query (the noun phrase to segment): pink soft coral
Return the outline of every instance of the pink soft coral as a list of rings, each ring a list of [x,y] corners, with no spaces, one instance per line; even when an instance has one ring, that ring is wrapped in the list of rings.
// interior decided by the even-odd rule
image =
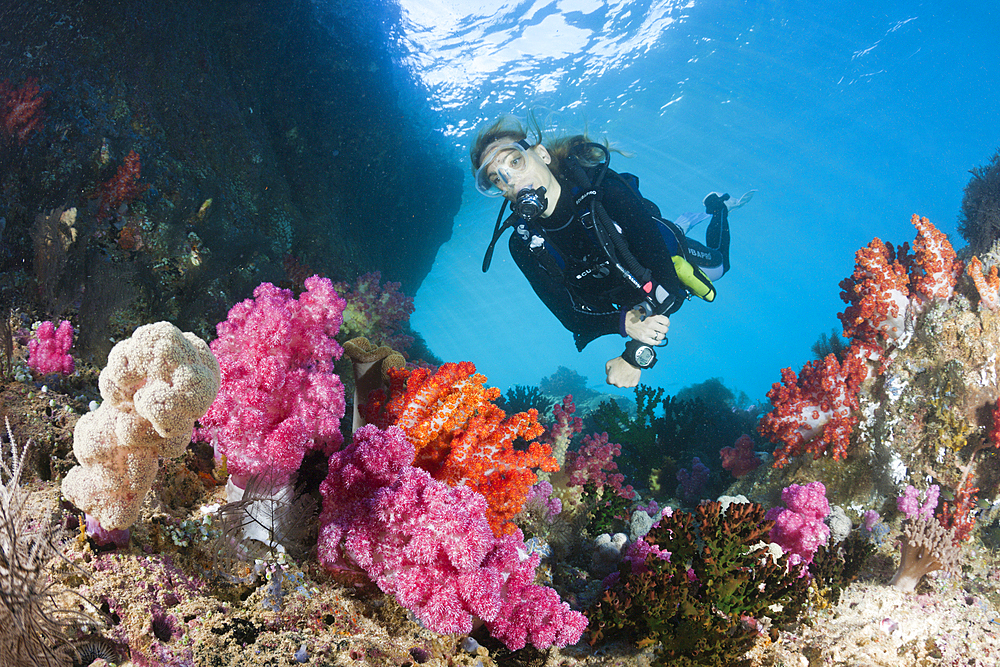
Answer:
[[[483,619],[493,635],[515,651],[530,641],[538,648],[577,642],[586,624],[584,615],[571,611],[552,589],[532,584],[539,555],[528,556],[520,531],[495,539],[488,520],[486,502],[482,495],[465,486],[451,487],[430,477],[426,471],[410,465],[416,450],[399,427],[390,426],[385,432],[370,424],[358,430],[349,446],[331,456],[328,476],[320,488],[324,499],[318,550],[320,563],[343,579],[358,582],[369,576],[381,589],[412,610],[427,628],[440,633],[471,632],[475,618]]]
[[[41,375],[60,373],[67,376],[73,373],[75,366],[73,358],[69,353],[73,342],[74,330],[69,321],[63,320],[56,329],[55,322],[48,321],[42,322],[38,327],[35,333],[35,338],[28,342],[29,356],[28,363],[30,368]]]
[[[340,379],[333,373],[333,362],[343,351],[334,338],[340,327],[344,302],[334,291],[329,279],[313,276],[305,280],[306,289],[297,300],[292,293],[265,282],[254,290],[254,297],[232,307],[227,320],[218,325],[218,338],[210,345],[222,368],[222,389],[202,421],[201,437],[215,439],[234,477],[243,478],[266,473],[274,484],[283,484],[297,471],[307,451],[317,449],[329,454],[343,443],[339,425],[345,409],[344,390]]]
[[[782,499],[788,509],[776,507],[767,512],[766,518],[776,521],[769,534],[770,540],[780,546],[786,553],[790,553],[789,564],[811,563],[817,549],[829,539],[830,530],[823,521],[830,511],[829,504],[825,496],[825,486],[819,481],[803,485],[793,484],[782,491]]]

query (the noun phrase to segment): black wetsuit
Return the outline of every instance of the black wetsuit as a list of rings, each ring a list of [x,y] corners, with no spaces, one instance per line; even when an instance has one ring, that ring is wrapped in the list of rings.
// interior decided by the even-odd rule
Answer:
[[[586,190],[560,176],[561,194],[553,214],[547,218],[540,218],[529,225],[522,220],[516,222],[509,243],[511,255],[539,298],[573,335],[578,349],[582,350],[589,342],[602,335],[619,333],[624,336],[624,314],[640,302],[641,296],[608,261],[592,230],[586,228],[581,220],[585,210],[578,210],[574,201]],[[681,256],[703,266],[721,262],[728,269],[729,224],[719,224],[714,218],[708,229],[707,247],[684,237],[682,233],[661,221],[658,208],[638,193],[632,176],[617,174],[609,170],[603,180],[601,201],[609,217],[618,224],[629,249],[641,265],[649,269],[653,279],[677,298],[665,315],[677,310],[691,291],[682,283],[675,268],[674,257]],[[703,282],[711,283],[700,270],[696,270]],[[697,246],[688,254],[687,245]]]

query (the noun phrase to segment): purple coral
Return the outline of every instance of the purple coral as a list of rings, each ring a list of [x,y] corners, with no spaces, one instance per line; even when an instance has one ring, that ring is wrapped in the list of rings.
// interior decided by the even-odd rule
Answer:
[[[710,476],[710,469],[703,464],[698,457],[693,457],[691,472],[684,468],[677,472],[676,477],[679,483],[676,490],[676,495],[688,504],[696,504],[701,500]]]
[[[920,501],[920,494],[914,486],[908,485],[902,496],[897,498],[897,509],[905,514],[908,519],[921,518],[928,519],[933,518],[939,497],[940,489],[938,485],[931,485],[923,494],[923,502]]]

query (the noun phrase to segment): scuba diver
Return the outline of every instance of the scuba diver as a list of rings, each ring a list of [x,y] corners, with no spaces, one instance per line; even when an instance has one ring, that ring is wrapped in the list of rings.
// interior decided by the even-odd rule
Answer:
[[[503,118],[479,132],[469,151],[478,191],[486,195],[504,198],[483,263],[483,272],[489,269],[495,245],[506,228],[514,227],[509,242],[511,255],[539,298],[573,335],[579,351],[597,337],[617,333],[629,339],[622,354],[606,362],[607,383],[619,387],[636,387],[642,371],[656,364],[656,348],[666,345],[670,316],[692,295],[711,302],[716,296],[714,282],[730,269],[728,211],[749,201],[752,191],[728,207],[729,194],[712,193],[704,199],[705,215],[684,214],[679,225],[663,218],[658,207],[639,193],[637,177],[609,169],[610,152],[606,144],[592,142],[584,135],[564,137],[542,144],[542,132],[536,121],[530,124],[536,139],[532,145],[519,121]],[[685,236],[686,228],[709,219],[704,245]],[[503,219],[508,203],[513,213]]]

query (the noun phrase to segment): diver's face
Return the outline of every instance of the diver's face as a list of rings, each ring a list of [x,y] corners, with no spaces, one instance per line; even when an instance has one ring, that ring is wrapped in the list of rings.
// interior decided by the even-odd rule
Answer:
[[[482,193],[491,196],[502,196],[512,202],[516,199],[518,193],[526,188],[531,189],[545,187],[548,192],[552,192],[556,180],[548,166],[551,162],[551,156],[545,147],[540,144],[526,149],[520,145],[504,139],[489,145],[483,152],[484,160],[476,174],[477,187]]]

